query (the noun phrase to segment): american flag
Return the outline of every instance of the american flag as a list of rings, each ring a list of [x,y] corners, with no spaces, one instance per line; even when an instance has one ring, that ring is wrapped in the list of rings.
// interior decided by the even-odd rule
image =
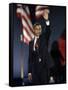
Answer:
[[[17,11],[16,9],[17,16],[21,18],[22,24],[22,28],[21,41],[22,41],[27,44],[29,44],[30,41],[34,38],[33,27],[31,20],[30,14],[29,7],[26,5],[17,4]]]
[[[33,27],[31,20],[31,14],[29,10],[29,7],[27,5],[17,4],[17,10],[16,11],[18,18],[19,16],[22,22],[22,34],[20,35],[21,39],[21,41],[23,41],[25,43],[29,45],[29,42],[34,38]],[[38,18],[42,16],[45,8],[48,8],[48,6],[36,6],[35,9],[35,17]]]

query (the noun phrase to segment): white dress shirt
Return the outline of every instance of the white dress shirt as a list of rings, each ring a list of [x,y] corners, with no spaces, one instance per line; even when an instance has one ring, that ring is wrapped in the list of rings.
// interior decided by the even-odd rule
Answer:
[[[34,41],[33,49],[35,52],[35,47],[37,40],[39,37],[35,36]]]

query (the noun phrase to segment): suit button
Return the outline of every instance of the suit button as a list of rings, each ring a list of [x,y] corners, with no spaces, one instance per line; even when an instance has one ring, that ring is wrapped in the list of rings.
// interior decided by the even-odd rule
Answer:
[[[39,58],[39,62],[41,62],[41,58]]]

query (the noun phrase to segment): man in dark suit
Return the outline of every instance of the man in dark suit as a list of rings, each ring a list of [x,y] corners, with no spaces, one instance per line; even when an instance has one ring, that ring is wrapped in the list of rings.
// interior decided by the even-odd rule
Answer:
[[[34,40],[32,40],[29,44],[29,59],[28,63],[29,61],[28,68],[28,79],[31,80],[32,80],[33,85],[35,85],[48,84],[49,82],[50,74],[50,70],[54,65],[54,64],[49,52],[48,51],[48,44],[49,38],[51,31],[50,30],[50,26],[48,18],[48,13],[47,15],[48,11],[47,9],[44,14],[44,18],[43,16],[44,19],[42,19],[38,22],[40,23],[35,23],[34,26],[34,33],[35,35]],[[51,77],[51,80],[53,80],[53,77]],[[43,27],[44,25],[44,29]],[[45,29],[45,33],[44,31]]]

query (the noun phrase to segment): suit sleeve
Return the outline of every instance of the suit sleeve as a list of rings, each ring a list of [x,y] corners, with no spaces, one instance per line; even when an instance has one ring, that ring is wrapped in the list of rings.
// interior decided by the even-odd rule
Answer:
[[[31,45],[31,41],[29,44],[29,55],[28,66],[28,73],[32,73],[32,52]]]
[[[54,62],[52,56],[51,58],[51,53],[49,51],[47,55],[46,54],[47,58],[47,61],[46,62],[49,68],[53,68],[54,66]],[[47,43],[47,48],[49,45],[49,41],[51,33],[50,26],[51,25],[47,26],[46,24],[46,32],[43,34],[45,34],[45,38]]]
[[[44,32],[46,40],[47,40],[47,44],[50,38],[51,33],[50,26],[51,25],[47,26],[46,24],[45,32]]]
[[[40,23],[42,27],[42,34],[47,41],[47,43],[50,37],[51,32],[50,27],[50,20],[47,20],[49,21],[49,25],[47,25],[47,22],[44,18],[40,18],[40,20],[38,20],[38,23]]]

